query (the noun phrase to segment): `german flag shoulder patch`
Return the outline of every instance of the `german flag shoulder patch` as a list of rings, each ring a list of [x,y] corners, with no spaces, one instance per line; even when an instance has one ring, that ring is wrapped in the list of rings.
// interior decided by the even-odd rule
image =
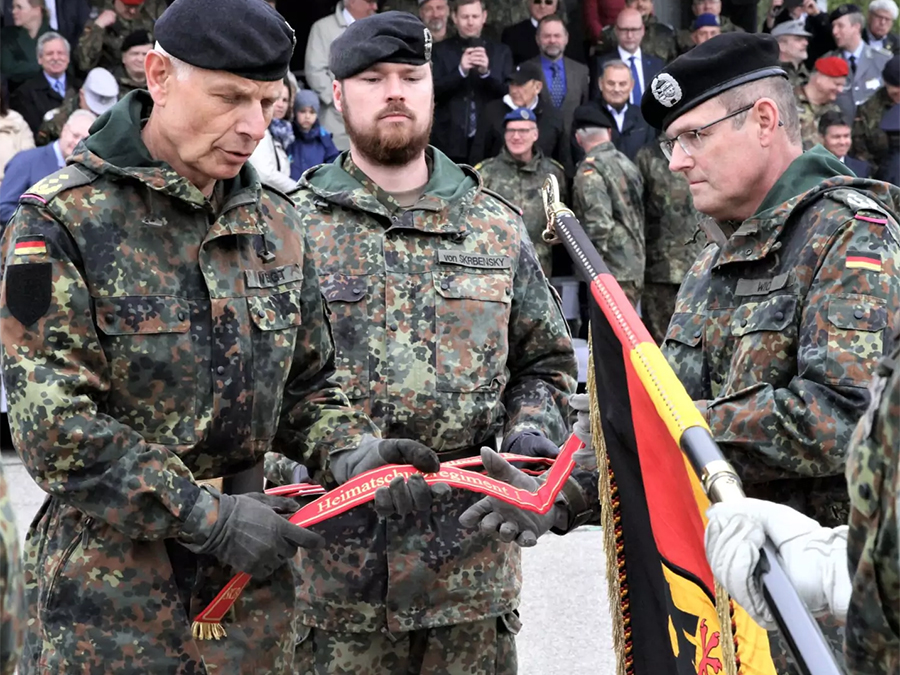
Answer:
[[[14,247],[14,256],[23,256],[42,255],[47,253],[47,248],[45,240],[42,235],[25,235],[17,238]]]
[[[879,273],[882,272],[882,261],[879,253],[867,253],[850,251],[846,257],[845,268],[850,269],[863,269]]]

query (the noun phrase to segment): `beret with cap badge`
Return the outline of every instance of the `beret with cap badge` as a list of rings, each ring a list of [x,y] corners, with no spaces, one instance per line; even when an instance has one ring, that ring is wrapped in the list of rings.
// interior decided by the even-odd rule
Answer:
[[[294,31],[278,12],[262,0],[175,0],[163,13],[154,26],[154,38],[168,54],[201,69],[225,71],[254,81],[277,81],[286,76],[295,44]]]
[[[535,113],[531,110],[527,108],[517,108],[507,113],[504,117],[504,123],[512,121],[528,121],[536,123],[537,119]]]
[[[847,15],[857,13],[862,13],[860,8],[854,4],[842,4],[832,11],[829,15],[829,20],[833,22]]]
[[[814,70],[824,75],[831,77],[846,77],[849,73],[849,66],[845,59],[835,56],[829,57],[822,57],[816,60],[814,64]]]
[[[730,32],[712,38],[698,45],[666,66],[651,82],[642,95],[641,108],[644,119],[654,128],[664,130],[677,118],[726,90],[761,79],[775,76],[788,77],[779,64],[779,42],[771,35]]]
[[[433,42],[431,33],[421,20],[410,13],[398,11],[388,11],[354,21],[331,45],[329,59],[329,69],[336,80],[342,80],[358,74],[378,63],[396,63],[412,65],[423,65],[430,62]]]

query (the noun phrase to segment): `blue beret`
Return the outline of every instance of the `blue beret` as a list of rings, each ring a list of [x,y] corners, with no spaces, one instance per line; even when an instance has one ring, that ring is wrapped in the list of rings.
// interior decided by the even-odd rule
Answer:
[[[532,110],[527,108],[517,108],[507,113],[504,117],[504,123],[512,121],[528,121],[537,123],[537,119],[536,116]]]
[[[652,127],[664,131],[675,119],[708,100],[729,89],[764,78],[776,76],[788,77],[779,64],[779,47],[777,39],[767,34],[751,34],[740,32],[728,32],[707,40],[671,62],[652,80],[642,96],[641,109],[644,118]]]
[[[715,26],[717,27],[721,25],[717,16],[709,13],[705,13],[697,16],[691,25],[691,30],[694,31],[702,27],[710,27]]]
[[[342,80],[358,74],[378,63],[396,63],[414,65],[423,65],[430,62],[433,42],[431,33],[421,20],[410,13],[398,11],[388,11],[354,21],[330,46],[329,69],[336,80]]]
[[[287,74],[295,43],[294,31],[281,15],[262,0],[175,0],[161,15],[154,26],[154,37],[161,47],[170,55],[198,68],[224,71],[255,81],[278,81]]]

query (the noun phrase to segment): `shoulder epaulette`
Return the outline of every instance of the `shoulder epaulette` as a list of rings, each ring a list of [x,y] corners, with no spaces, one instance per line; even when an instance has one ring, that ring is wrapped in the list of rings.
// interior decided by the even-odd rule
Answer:
[[[82,167],[72,164],[46,177],[28,189],[19,199],[20,203],[35,203],[41,205],[45,205],[62,192],[91,183],[96,179],[97,174]]]
[[[482,188],[482,193],[486,194],[496,199],[507,206],[512,210],[519,216],[522,217],[522,210],[506,198],[498,193],[491,190],[487,188]]]
[[[857,190],[850,188],[837,188],[839,189],[830,190],[825,194],[831,199],[847,206],[854,214],[863,218],[869,217],[873,221],[883,221],[886,223],[888,219],[895,217],[885,206],[876,200]]]
[[[268,183],[261,180],[260,182],[262,187],[266,190],[263,191],[269,191],[274,193],[280,197],[284,198],[291,206],[296,206],[295,202],[288,194],[277,188]]]
[[[563,165],[559,162],[556,160],[552,158],[548,158],[550,161],[556,168],[565,173],[565,169]]]

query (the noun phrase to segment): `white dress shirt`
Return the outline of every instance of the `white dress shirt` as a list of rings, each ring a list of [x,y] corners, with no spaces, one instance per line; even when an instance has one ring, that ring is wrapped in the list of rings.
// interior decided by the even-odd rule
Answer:
[[[630,70],[631,66],[631,58],[634,57],[635,61],[635,65],[638,76],[640,92],[642,96],[645,90],[644,75],[642,65],[642,55],[640,46],[633,55],[618,46],[617,48],[620,58]]]

